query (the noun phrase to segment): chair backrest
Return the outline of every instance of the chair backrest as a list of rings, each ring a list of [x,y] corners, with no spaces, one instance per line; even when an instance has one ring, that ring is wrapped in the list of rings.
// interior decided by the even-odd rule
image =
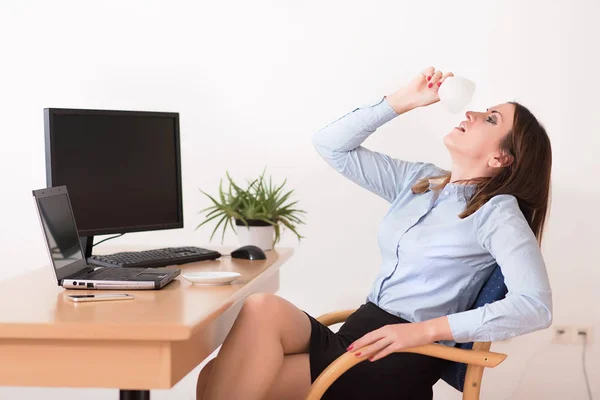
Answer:
[[[504,277],[499,266],[497,264],[488,280],[482,288],[475,301],[471,309],[479,308],[486,304],[503,299],[507,293],[507,289],[504,282]],[[458,390],[462,392],[464,386],[467,364],[461,363],[452,363],[443,373],[441,378],[446,382]],[[466,349],[472,349],[473,342],[467,343],[458,343],[455,347]]]

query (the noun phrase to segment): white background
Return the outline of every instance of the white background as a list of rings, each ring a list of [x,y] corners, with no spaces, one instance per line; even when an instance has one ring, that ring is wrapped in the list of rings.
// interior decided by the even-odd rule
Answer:
[[[515,100],[524,103],[545,124],[553,144],[553,203],[543,248],[554,293],[554,324],[593,325],[595,343],[587,351],[587,364],[595,395],[600,398],[600,343],[597,242],[600,238],[597,149],[600,143],[598,126],[599,60],[597,52],[599,1],[562,1],[280,1],[30,1],[2,0],[0,7],[0,115],[1,137],[0,280],[48,263],[30,191],[45,186],[43,107],[56,107],[171,111],[180,112],[185,224],[184,229],[130,234],[116,240],[114,244],[174,245],[192,242],[206,247],[219,245],[220,240],[207,241],[212,227],[193,230],[203,217],[196,212],[209,205],[198,189],[214,193],[226,170],[241,181],[256,177],[265,166],[277,183],[285,178],[308,215],[302,243],[287,231],[281,245],[297,247],[293,259],[283,267],[280,294],[312,314],[360,305],[368,292],[380,262],[375,232],[388,204],[338,175],[319,158],[310,143],[313,132],[352,109],[398,88],[429,64],[473,79],[478,85],[472,108],[484,109],[497,103]],[[510,356],[501,366],[485,373],[482,399],[586,399],[579,345],[550,345],[550,329],[493,345]],[[430,161],[449,169],[449,158],[441,139],[463,116],[449,114],[439,104],[412,112],[385,125],[364,144],[402,159]],[[117,390],[0,388],[0,399],[115,399]],[[153,391],[153,399],[193,399],[197,369],[170,391]],[[460,399],[460,395],[444,383],[437,383],[436,399]],[[236,237],[227,235],[224,244],[237,245]]]

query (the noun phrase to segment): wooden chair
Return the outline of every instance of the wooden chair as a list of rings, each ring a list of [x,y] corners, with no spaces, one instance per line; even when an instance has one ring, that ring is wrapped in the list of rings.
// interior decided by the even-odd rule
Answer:
[[[472,342],[470,343],[460,343],[453,347],[437,344],[433,344],[401,350],[401,352],[410,352],[455,361],[443,372],[442,379],[455,388],[463,393],[463,400],[479,400],[482,376],[485,367],[492,368],[500,364],[508,356],[505,354],[490,352],[491,342]],[[348,352],[340,356],[325,369],[314,382],[306,400],[319,400],[333,382],[341,375],[355,365],[367,359],[367,357],[357,357]],[[477,308],[505,297],[507,290],[500,268],[496,266],[487,282],[481,290],[471,309]],[[325,314],[318,318],[319,322],[327,326],[343,322],[356,310],[344,310]]]

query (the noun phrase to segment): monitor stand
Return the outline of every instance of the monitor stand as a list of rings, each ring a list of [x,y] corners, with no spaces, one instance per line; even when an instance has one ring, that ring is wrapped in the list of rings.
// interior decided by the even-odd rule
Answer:
[[[80,239],[81,247],[82,247],[84,251],[84,255],[85,259],[89,258],[92,254],[92,250],[93,246],[94,236],[86,236],[78,238]]]

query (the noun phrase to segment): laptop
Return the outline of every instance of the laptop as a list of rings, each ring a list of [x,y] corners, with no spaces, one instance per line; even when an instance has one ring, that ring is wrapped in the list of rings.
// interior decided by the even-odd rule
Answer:
[[[105,267],[88,264],[81,246],[75,220],[66,186],[59,186],[45,189],[34,190],[33,194],[56,279],[59,286],[70,289],[131,289],[135,290],[160,289],[169,283],[180,274],[180,269],[172,268],[141,268]]]

